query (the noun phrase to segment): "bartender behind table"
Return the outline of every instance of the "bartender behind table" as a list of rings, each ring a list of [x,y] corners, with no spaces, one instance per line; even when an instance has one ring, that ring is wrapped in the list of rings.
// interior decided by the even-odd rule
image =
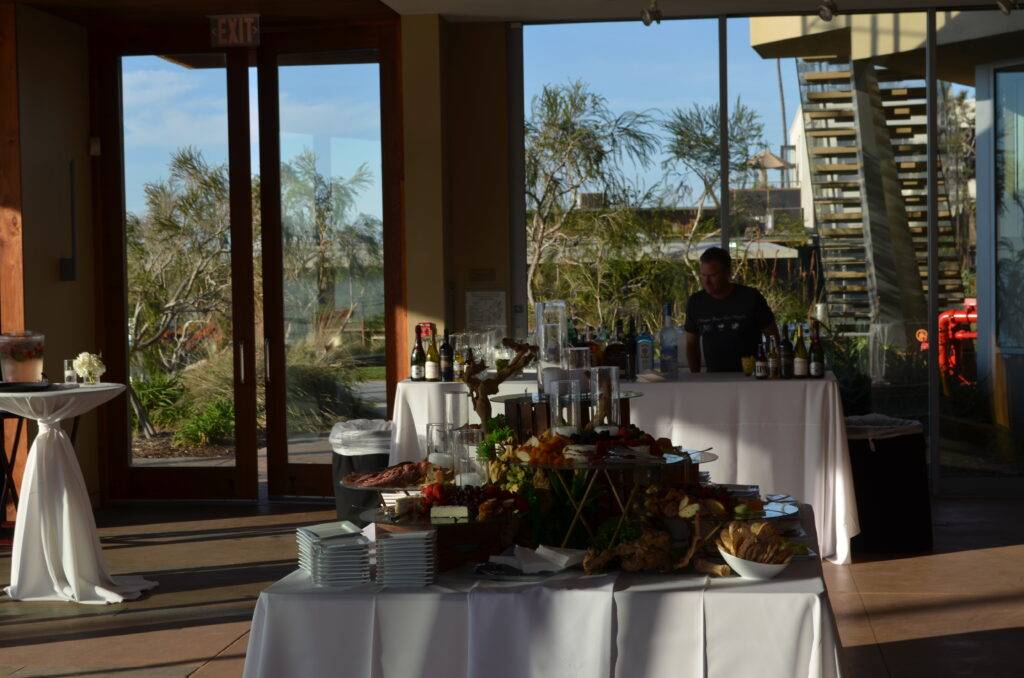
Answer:
[[[742,371],[742,357],[754,355],[762,334],[778,337],[778,330],[774,316],[763,295],[755,288],[735,283],[731,279],[731,257],[727,251],[716,246],[704,251],[700,258],[700,278],[704,289],[691,295],[687,302],[685,323],[686,351],[690,372],[701,372],[701,352],[709,372],[727,372]]]

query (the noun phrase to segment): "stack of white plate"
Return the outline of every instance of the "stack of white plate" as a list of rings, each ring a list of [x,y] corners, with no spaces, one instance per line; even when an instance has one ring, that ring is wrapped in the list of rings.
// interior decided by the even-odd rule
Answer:
[[[377,570],[377,582],[386,587],[424,587],[433,582],[436,574],[436,558],[435,553],[436,531],[427,531],[378,533],[376,544]]]
[[[309,574],[313,583],[318,586],[347,587],[370,582],[370,541],[361,534],[358,527],[347,521],[342,521],[297,528],[298,561],[301,568]]]

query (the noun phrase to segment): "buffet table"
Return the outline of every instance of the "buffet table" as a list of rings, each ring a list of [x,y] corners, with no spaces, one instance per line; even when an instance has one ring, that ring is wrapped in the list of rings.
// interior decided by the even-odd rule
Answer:
[[[814,507],[822,555],[841,565],[849,562],[850,540],[860,532],[844,418],[837,382],[831,374],[823,379],[758,381],[740,374],[684,374],[675,382],[629,384],[628,388],[645,394],[631,403],[631,421],[656,437],[666,437],[684,447],[698,449],[712,447],[720,459],[708,468],[715,483],[755,484],[798,497]]]
[[[675,676],[714,677],[743,676],[832,678],[838,676],[836,633],[818,559],[796,560],[775,580],[758,582],[732,577],[717,580],[701,575],[648,575],[617,573],[587,576],[571,571],[537,583],[503,583],[478,580],[459,570],[440,576],[435,584],[425,589],[379,590],[374,584],[346,590],[316,588],[302,571],[295,572],[262,591],[254,613],[245,666],[245,678],[267,678],[286,675],[327,676],[530,678],[576,676],[583,678]],[[803,507],[803,524],[813,544],[813,517],[809,507]]]
[[[720,460],[707,467],[716,483],[756,484],[801,498],[814,506],[822,555],[839,564],[849,563],[851,539],[860,532],[843,413],[837,383],[830,373],[825,379],[759,381],[741,374],[684,374],[676,381],[655,383],[623,382],[622,388],[644,394],[631,402],[631,422],[657,437],[668,437],[676,444],[693,450],[713,447]],[[395,402],[391,464],[422,459],[426,423],[443,420],[444,390],[466,388],[461,384],[400,382]],[[501,394],[536,390],[536,380],[532,376],[502,383]],[[503,412],[501,405],[494,405],[495,414]]]

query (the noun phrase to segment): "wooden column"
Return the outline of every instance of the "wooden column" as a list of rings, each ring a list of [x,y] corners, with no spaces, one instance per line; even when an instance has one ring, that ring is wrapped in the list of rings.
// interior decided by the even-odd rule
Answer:
[[[16,9],[13,3],[0,1],[0,82],[5,83],[0,89],[0,331],[7,332],[24,329],[24,309],[20,135],[16,27]],[[25,436],[21,437],[15,474],[19,487],[25,461]],[[9,421],[4,430],[6,453],[10,456],[14,441],[14,423]],[[7,520],[14,520],[13,506],[5,506]]]

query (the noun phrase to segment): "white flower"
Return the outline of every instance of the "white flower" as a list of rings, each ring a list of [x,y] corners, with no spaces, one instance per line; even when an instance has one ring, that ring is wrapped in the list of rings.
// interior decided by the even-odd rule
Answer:
[[[86,352],[82,352],[73,360],[73,367],[77,375],[85,380],[92,377],[97,379],[105,373],[106,369],[100,357],[97,355]]]

